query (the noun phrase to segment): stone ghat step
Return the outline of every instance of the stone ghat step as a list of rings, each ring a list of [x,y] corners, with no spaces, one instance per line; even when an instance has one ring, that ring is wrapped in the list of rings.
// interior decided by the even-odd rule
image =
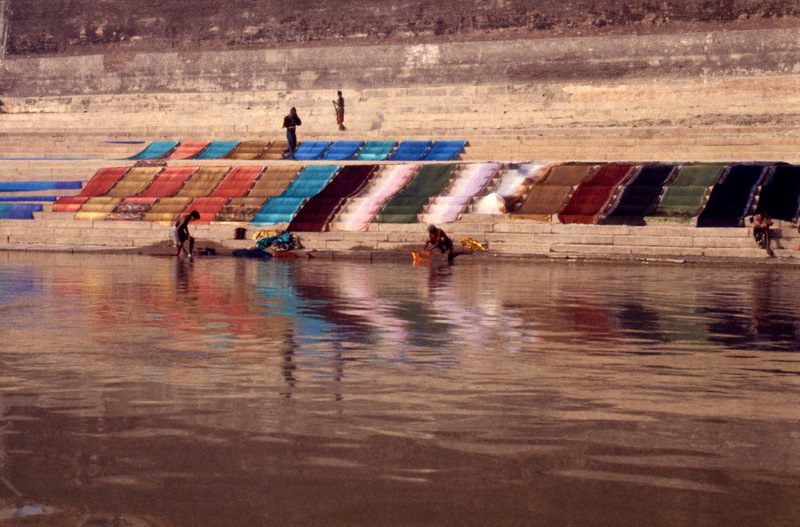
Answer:
[[[700,229],[679,226],[673,227],[656,226],[644,227],[545,224],[539,223],[489,223],[486,215],[481,221],[446,224],[444,228],[456,242],[466,236],[479,241],[495,254],[527,255],[541,254],[566,255],[689,257],[750,258],[765,257],[766,252],[756,247],[749,228],[721,229]],[[76,220],[68,213],[41,212],[36,214],[36,221],[0,220],[0,247],[55,246],[69,247],[100,246],[115,248],[168,247],[170,225],[166,223],[120,221],[90,221]],[[415,250],[422,246],[427,236],[425,224],[371,224],[366,232],[350,232],[296,233],[306,249],[324,251],[375,250]],[[235,228],[245,227],[249,237],[259,230],[281,229],[286,226],[259,227],[235,223],[214,223],[207,225],[193,225],[191,229],[199,244],[231,249],[252,247],[253,239],[234,240]],[[776,229],[774,248],[779,257],[800,258],[800,252],[792,249],[800,243],[796,229],[787,227]]]
[[[629,90],[636,91],[636,85],[626,84],[595,87],[583,85],[562,85],[539,89],[540,93],[503,91],[500,95],[439,95],[423,93],[415,97],[398,96],[386,98],[367,96],[349,97],[346,121],[353,124],[363,120],[365,116],[380,116],[384,122],[415,120],[418,115],[430,116],[432,123],[441,118],[479,120],[484,123],[483,128],[496,128],[486,123],[501,122],[507,127],[520,119],[535,124],[574,120],[580,114],[580,122],[627,123],[646,118],[656,118],[663,122],[712,117],[759,115],[773,115],[779,112],[782,117],[797,115],[800,104],[800,96],[794,88],[766,91],[755,88],[739,89],[724,85],[716,89],[694,89],[673,85],[671,91],[650,92],[639,89],[639,96],[623,96]],[[235,116],[239,122],[251,120],[263,127],[267,123],[280,121],[290,105],[297,106],[303,118],[331,120],[332,110],[329,97],[305,97],[302,92],[291,92],[291,103],[274,101],[234,102],[208,100],[207,94],[188,94],[164,101],[148,102],[139,100],[134,104],[113,104],[126,96],[110,99],[99,96],[88,96],[89,106],[72,106],[38,107],[34,98],[30,104],[17,104],[11,99],[7,104],[4,120],[23,126],[27,123],[60,122],[64,126],[79,124],[106,127],[123,123],[126,129],[134,129],[149,122],[164,123],[179,117],[190,120],[223,122]],[[36,115],[39,119],[25,120],[25,115]]]
[[[690,127],[664,123],[656,125],[641,123],[614,126],[574,123],[569,126],[570,135],[565,137],[563,127],[547,126],[534,127],[529,124],[518,128],[488,129],[482,126],[480,135],[465,138],[475,143],[497,144],[501,141],[509,141],[523,144],[531,140],[573,141],[595,139],[600,132],[615,138],[624,138],[630,141],[673,141],[667,137],[681,135],[692,138],[717,139],[718,143],[727,143],[734,138],[741,144],[762,137],[767,136],[782,144],[793,144],[800,135],[794,128],[781,124],[775,125],[767,123],[756,126],[746,126],[716,123],[712,120],[707,123]],[[33,129],[22,131],[16,127],[11,131],[7,130],[0,133],[2,144],[17,142],[21,144],[40,144],[47,149],[58,149],[75,144],[105,143],[104,150],[117,146],[109,141],[136,141],[140,143],[139,148],[154,140],[198,140],[207,139],[206,130],[213,129],[216,125],[202,126],[198,129],[178,127],[179,134],[166,133],[171,127],[148,132],[117,128],[100,131],[93,127],[77,123],[46,130]],[[304,134],[327,134],[333,137],[350,137],[354,135],[379,136],[386,140],[392,130],[390,123],[384,123],[378,130],[348,130],[343,132],[329,128],[324,121],[321,127],[309,126],[299,129]],[[255,133],[223,138],[227,140],[240,140],[277,139],[286,137],[278,127],[265,126],[261,124]],[[425,138],[432,138],[431,130],[447,130],[459,128],[445,126],[449,123],[430,123],[423,132],[418,130],[391,138],[395,140]],[[33,116],[25,118],[31,125],[44,122],[40,117]],[[131,150],[136,150],[137,145],[130,145]],[[106,114],[104,123],[111,117]]]
[[[446,121],[426,126],[423,132],[418,125],[412,130],[393,128],[391,124],[385,124],[378,129],[366,130],[351,128],[342,132],[324,122],[298,129],[298,138],[302,140],[303,136],[326,137],[332,140],[341,138],[388,139],[394,140],[417,139],[435,139],[438,132],[449,131],[469,141],[471,145],[512,146],[529,144],[533,141],[548,141],[555,145],[593,140],[604,136],[604,143],[632,146],[644,141],[653,144],[674,144],[675,138],[680,138],[678,144],[688,144],[699,139],[711,144],[738,146],[747,146],[769,136],[772,145],[795,146],[800,138],[800,133],[787,126],[779,127],[762,126],[756,127],[723,126],[712,122],[692,127],[625,125],[618,126],[581,124],[575,123],[568,126],[569,135],[565,135],[565,127],[548,125],[536,126],[529,123],[514,129],[488,130],[483,127],[467,128],[455,126],[459,123]],[[0,138],[4,147],[13,148],[14,152],[24,151],[45,153],[56,152],[97,150],[116,153],[138,152],[153,140],[277,140],[286,138],[279,127],[257,125],[252,133],[246,131],[228,135],[228,131],[221,137],[216,123],[205,123],[197,126],[169,125],[154,131],[128,130],[123,134],[116,128],[105,130],[77,126],[44,128],[3,134]],[[479,134],[466,134],[479,129]]]
[[[746,76],[712,77],[666,82],[654,82],[650,79],[626,79],[622,82],[597,82],[592,84],[561,82],[499,85],[495,84],[440,86],[389,87],[373,89],[344,90],[349,105],[369,104],[384,105],[389,100],[417,106],[431,100],[457,100],[461,99],[480,100],[489,104],[516,98],[521,101],[532,100],[532,96],[547,97],[549,104],[564,101],[585,101],[595,103],[599,100],[610,100],[625,104],[672,100],[679,103],[703,101],[730,94],[738,98],[743,97],[770,99],[796,96],[796,77],[792,75],[772,75],[769,82]],[[155,110],[182,105],[188,108],[205,108],[212,106],[255,109],[278,107],[282,108],[290,104],[300,107],[322,105],[329,106],[333,96],[331,90],[297,90],[289,93],[265,92],[192,93],[188,98],[185,94],[175,93],[116,95],[91,95],[31,98],[4,98],[5,110],[11,113],[24,111],[57,112],[68,110],[78,112],[101,111],[105,108],[129,112]]]
[[[628,127],[647,124],[649,119],[671,127],[684,122],[694,127],[708,125],[725,126],[727,122],[739,120],[752,121],[757,124],[777,114],[769,108],[752,106],[739,112],[729,111],[723,115],[713,109],[687,111],[684,115],[654,117],[655,109],[648,111],[632,111],[615,110],[624,114],[624,119],[612,111],[569,109],[559,112],[551,110],[546,111],[517,108],[511,115],[500,109],[481,113],[431,112],[424,108],[410,109],[406,112],[354,113],[346,121],[348,129],[360,131],[392,129],[400,131],[418,130],[420,125],[419,114],[426,114],[426,128],[448,126],[455,128],[470,130],[523,130],[527,128],[569,128],[577,126],[616,127]],[[256,134],[280,130],[282,115],[251,116],[234,113],[229,115],[166,111],[152,114],[137,114],[135,121],[126,123],[125,129],[132,134],[153,136],[160,133],[166,135],[183,134],[191,136],[192,131],[218,131],[213,137],[229,137],[234,132],[241,134]],[[120,129],[120,122],[127,120],[117,114],[100,114],[79,124],[67,114],[57,114],[44,118],[19,120],[15,124],[16,130],[40,133],[56,133],[60,130],[86,129],[95,133],[110,134]],[[326,113],[305,112],[301,117],[305,120],[301,131],[315,128],[337,131],[332,117]],[[800,121],[800,112],[789,108],[780,113],[781,120],[791,127]]]
[[[683,151],[669,146],[650,147],[643,145],[634,148],[575,144],[571,146],[553,146],[543,143],[522,148],[486,148],[481,151],[468,147],[456,158],[455,162],[523,162],[554,163],[566,160],[574,162],[631,162],[638,163],[661,162],[752,162],[756,161],[800,163],[800,144],[797,149],[763,145],[751,148],[723,147],[696,145],[686,147]],[[85,165],[89,176],[99,168],[114,166],[130,166],[133,161],[112,157],[99,152],[92,152],[91,159],[63,160],[56,154],[50,159],[30,159],[0,160],[0,179],[6,174],[24,174],[34,171],[57,173],[57,168],[47,168],[47,163],[51,166],[64,166],[66,171],[76,173],[81,165]],[[189,160],[196,164],[226,164],[235,165],[251,163],[247,161],[219,159],[215,160]],[[440,139],[447,139],[446,135],[436,137]],[[174,160],[167,164],[175,164],[180,161]],[[308,135],[305,140],[315,140]],[[329,136],[320,139],[330,140]]]
[[[741,114],[721,115],[717,112],[699,113],[695,111],[674,118],[654,115],[656,109],[638,116],[628,113],[625,119],[609,117],[605,114],[617,114],[618,109],[596,114],[578,110],[549,114],[528,115],[522,110],[515,110],[513,115],[506,117],[500,112],[483,115],[433,114],[426,116],[426,131],[461,130],[461,135],[468,134],[476,138],[488,131],[558,130],[562,132],[579,127],[590,127],[606,129],[628,129],[660,123],[669,128],[684,123],[686,128],[704,128],[706,136],[712,137],[711,129],[716,128],[718,138],[730,135],[724,128],[731,122],[744,121],[756,126],[765,121],[780,120],[785,123],[784,134],[800,123],[800,111],[786,110],[780,114],[748,112]],[[231,138],[258,137],[280,133],[281,116],[212,115],[174,112],[161,112],[157,114],[138,114],[135,121],[126,123],[125,130],[134,135],[155,139],[164,138],[226,140]],[[58,114],[64,118],[31,119],[17,123],[15,127],[20,131],[39,134],[55,134],[67,130],[102,139],[118,132],[122,118],[113,114],[98,114],[94,120],[77,124],[66,115]],[[377,131],[384,135],[389,131],[399,136],[419,133],[420,125],[419,118],[409,114],[371,113],[352,116],[345,121],[350,133]],[[338,133],[332,117],[326,114],[317,115],[310,113],[303,116],[304,124],[298,133],[305,134],[318,130],[330,135]]]
[[[569,140],[560,135],[548,135],[526,141],[514,139],[499,139],[492,141],[467,137],[468,144],[458,159],[472,161],[487,161],[498,160],[519,162],[528,161],[545,162],[562,160],[607,162],[612,161],[630,161],[639,162],[662,161],[682,162],[693,161],[773,161],[796,162],[800,159],[800,140],[777,140],[731,137],[729,144],[720,144],[720,137],[694,138],[690,141],[683,136],[670,143],[669,137],[635,140],[629,137],[614,135],[623,132],[597,130],[594,138]],[[93,166],[131,163],[124,158],[140,152],[144,146],[129,149],[123,153],[105,150],[99,141],[96,148],[78,153],[70,150],[49,150],[46,155],[36,152],[17,152],[6,155],[7,159],[0,158],[0,171],[5,167],[35,167],[47,165],[89,164]],[[465,135],[448,132],[432,132],[425,136],[412,136],[388,133],[373,137],[353,132],[346,136],[336,136],[330,133],[315,132],[303,134],[300,140],[355,140],[386,139],[399,140],[464,139]],[[276,136],[264,137],[260,141],[283,140]]]
[[[516,219],[508,215],[464,214],[459,221],[446,224],[442,226],[451,237],[474,236],[514,239],[530,239],[536,236],[570,236],[583,239],[585,243],[592,244],[591,237],[602,239],[689,239],[708,240],[711,244],[716,240],[725,240],[736,245],[741,240],[752,241],[752,227],[748,224],[743,227],[698,227],[682,224],[658,223],[644,226],[579,224],[566,224]],[[411,238],[426,235],[427,223],[370,223],[366,232],[374,236],[393,235],[403,235]],[[85,225],[88,221],[75,219],[72,213],[44,210],[33,214],[35,219],[50,225]],[[797,226],[789,222],[776,220],[772,228],[773,238],[791,240],[800,237]],[[93,223],[121,225],[160,225],[153,222],[121,221],[104,220]],[[321,234],[332,237],[339,236],[361,236],[363,232],[353,232],[334,230]],[[220,222],[211,224],[223,229],[227,226],[243,226],[235,222]],[[251,230],[268,230],[274,227],[262,227],[242,224]]]

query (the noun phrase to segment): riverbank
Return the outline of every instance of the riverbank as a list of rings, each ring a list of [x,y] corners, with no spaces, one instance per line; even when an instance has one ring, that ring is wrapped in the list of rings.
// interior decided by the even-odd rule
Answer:
[[[797,240],[779,239],[775,257],[769,258],[765,251],[754,246],[742,249],[736,255],[735,250],[706,247],[704,255],[702,249],[688,247],[686,251],[649,246],[631,247],[621,252],[619,246],[586,245],[583,250],[573,244],[568,252],[557,246],[554,251],[517,250],[513,251],[493,249],[484,238],[484,242],[489,248],[485,251],[470,251],[456,243],[456,264],[466,264],[473,261],[495,260],[525,262],[605,262],[649,264],[675,264],[748,266],[752,265],[772,267],[800,266],[800,252],[792,249]],[[286,260],[299,259],[313,259],[383,263],[407,260],[410,265],[448,265],[446,257],[435,252],[430,262],[414,262],[411,253],[421,249],[425,239],[422,231],[418,236],[407,236],[390,248],[367,247],[357,234],[349,237],[349,245],[345,246],[340,236],[337,242],[340,248],[334,249],[325,243],[326,233],[297,233],[302,247],[294,251],[273,253],[263,257]],[[106,245],[70,243],[15,243],[0,245],[0,253],[35,253],[112,254],[147,255],[170,257],[175,253],[166,236],[163,240],[138,246]],[[196,233],[195,258],[231,258],[235,252],[255,248],[255,240],[211,239]],[[642,227],[643,235],[648,227]],[[0,232],[4,228],[0,221]],[[673,244],[681,243],[673,239]]]

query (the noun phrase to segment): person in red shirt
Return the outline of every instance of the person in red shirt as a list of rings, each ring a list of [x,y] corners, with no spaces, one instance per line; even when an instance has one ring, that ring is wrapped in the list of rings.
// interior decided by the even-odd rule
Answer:
[[[448,252],[448,260],[452,260],[455,256],[453,249],[453,241],[445,234],[443,230],[438,228],[434,225],[430,225],[428,228],[429,238],[424,247],[422,252],[430,252],[434,249],[439,248],[442,253]],[[427,249],[429,245],[431,245],[431,250]]]

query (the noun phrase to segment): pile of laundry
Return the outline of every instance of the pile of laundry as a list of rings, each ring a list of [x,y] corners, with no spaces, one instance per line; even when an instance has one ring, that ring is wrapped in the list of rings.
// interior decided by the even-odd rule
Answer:
[[[276,255],[284,255],[296,250],[302,249],[302,243],[298,237],[285,231],[259,231],[252,236],[256,242],[255,248],[235,250],[232,255],[238,257],[259,258],[269,258]]]

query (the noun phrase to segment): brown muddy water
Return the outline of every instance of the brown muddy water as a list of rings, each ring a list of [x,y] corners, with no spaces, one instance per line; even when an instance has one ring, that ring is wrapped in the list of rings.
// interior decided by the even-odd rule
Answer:
[[[471,260],[460,256],[452,265],[309,260],[257,261],[218,257],[187,261],[139,255],[0,254],[0,525],[329,526],[800,526],[800,272],[797,268]]]

